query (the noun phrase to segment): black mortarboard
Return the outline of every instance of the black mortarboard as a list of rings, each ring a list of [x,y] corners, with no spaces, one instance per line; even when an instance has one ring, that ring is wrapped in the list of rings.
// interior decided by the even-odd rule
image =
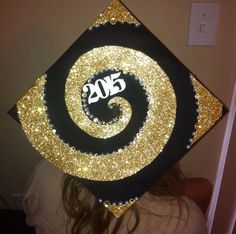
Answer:
[[[17,110],[21,124],[31,144],[47,159],[65,172],[77,176],[81,183],[87,187],[102,203],[118,217],[136,201],[171,165],[175,163],[217,122],[224,112],[224,105],[197,80],[195,76],[144,26],[125,8],[120,1],[114,0],[111,4],[97,19],[54,64],[42,77],[38,78],[34,85],[17,103]]]

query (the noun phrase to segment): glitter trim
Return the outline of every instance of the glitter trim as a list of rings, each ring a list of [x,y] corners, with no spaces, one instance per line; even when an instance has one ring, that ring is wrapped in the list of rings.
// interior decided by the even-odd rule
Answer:
[[[110,23],[113,25],[117,23],[117,22],[121,23],[125,23],[134,24],[139,27],[140,23],[119,0],[114,0],[108,8],[101,14],[99,16],[92,25],[89,29],[91,29],[94,27],[98,27],[109,22]]]
[[[194,86],[194,87],[196,94],[196,98],[198,102],[199,108],[198,107],[199,114],[198,121],[195,126],[196,131],[194,135],[194,137],[192,141],[192,144],[199,140],[219,119],[222,115],[223,104],[214,96],[195,78],[193,74],[190,74],[190,77]]]
[[[160,154],[170,137],[175,123],[176,113],[176,100],[175,93],[169,79],[165,73],[156,62],[141,52],[122,47],[105,46],[99,49],[108,55],[107,51],[117,54],[121,53],[119,63],[115,60],[110,59],[110,63],[104,65],[104,69],[117,66],[124,71],[131,72],[142,81],[142,83],[147,92],[150,107],[147,113],[147,119],[143,127],[137,134],[134,140],[126,147],[110,154],[102,155],[94,155],[80,152],[62,141],[56,134],[56,130],[51,127],[47,117],[43,99],[44,87],[46,82],[45,77],[41,77],[27,93],[17,104],[19,117],[23,128],[32,145],[47,159],[67,173],[87,179],[103,181],[111,181],[121,179],[133,175],[148,165]],[[84,67],[89,66],[89,61],[84,60]]]

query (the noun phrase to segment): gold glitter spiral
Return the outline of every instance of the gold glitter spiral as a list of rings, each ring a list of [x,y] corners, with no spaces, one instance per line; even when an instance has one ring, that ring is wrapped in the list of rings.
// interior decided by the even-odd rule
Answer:
[[[89,70],[88,74],[94,74],[98,71],[111,68],[122,70],[124,72],[130,72],[138,78],[146,91],[149,101],[149,107],[146,120],[143,127],[140,129],[135,138],[128,146],[111,153],[100,155],[84,153],[67,144],[56,134],[56,130],[51,127],[47,116],[43,98],[45,83],[45,77],[40,77],[35,84],[17,104],[19,117],[23,128],[28,138],[34,147],[47,159],[67,173],[84,178],[92,180],[107,181],[112,181],[121,179],[133,175],[152,162],[158,156],[165,146],[170,137],[175,123],[176,113],[176,99],[174,90],[166,74],[156,62],[146,55],[139,51],[123,47],[115,46],[106,46],[94,49],[82,59],[84,69]],[[96,56],[99,60],[99,55],[103,55],[103,58],[97,66],[91,67],[90,63]],[[83,78],[84,73],[80,74]]]
[[[71,118],[76,125],[85,132],[93,137],[100,138],[104,139],[112,137],[120,133],[128,124],[131,118],[132,114],[132,109],[130,105],[124,98],[119,97],[112,98],[108,104],[109,108],[113,104],[118,104],[122,114],[118,120],[113,123],[101,124],[88,118],[83,109],[81,103],[81,99],[82,89],[86,81],[95,74],[102,70],[110,68],[114,68],[115,63],[119,68],[118,62],[121,56],[124,51],[113,47],[103,47],[101,48],[97,48],[90,51],[81,56],[76,62],[71,69],[65,85],[65,100],[68,112]],[[110,62],[110,56],[114,56],[113,63]],[[120,69],[122,70],[122,66]]]

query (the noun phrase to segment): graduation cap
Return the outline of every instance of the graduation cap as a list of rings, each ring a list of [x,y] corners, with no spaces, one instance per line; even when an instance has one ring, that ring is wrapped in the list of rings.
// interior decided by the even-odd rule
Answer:
[[[79,181],[85,186],[117,217],[124,213],[129,207],[133,205],[168,168],[179,160],[221,117],[224,111],[224,105],[205,87],[200,83],[192,72],[188,69],[143,25],[130,12],[120,1],[114,0],[111,4],[96,20],[48,70],[43,76],[37,79],[35,83],[16,104],[18,116],[23,129],[27,137],[33,146],[40,154],[65,172],[78,177]]]

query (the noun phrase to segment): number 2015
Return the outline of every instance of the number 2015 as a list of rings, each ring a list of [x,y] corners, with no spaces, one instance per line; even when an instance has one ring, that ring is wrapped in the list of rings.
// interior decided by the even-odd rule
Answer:
[[[95,84],[91,84],[91,83],[83,85],[83,92],[87,93],[89,92],[88,100],[88,104],[95,103],[101,98],[102,99],[104,99],[108,97],[116,94],[121,92],[125,90],[126,86],[126,84],[124,80],[120,78],[121,72],[117,72],[119,73],[112,74],[101,79],[96,80]]]

